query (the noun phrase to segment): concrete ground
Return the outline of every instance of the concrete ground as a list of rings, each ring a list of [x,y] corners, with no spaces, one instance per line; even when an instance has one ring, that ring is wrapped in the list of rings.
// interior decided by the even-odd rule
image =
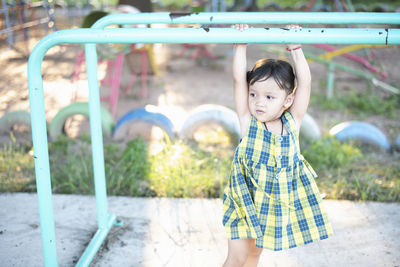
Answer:
[[[114,227],[96,256],[91,266],[221,266],[227,253],[227,243],[221,223],[222,207],[220,199],[187,199],[151,198],[109,197],[109,210],[125,222],[122,227]],[[358,202],[325,200],[324,202],[335,233],[331,238],[301,247],[279,252],[264,250],[259,266],[400,266],[400,204],[391,203]],[[36,194],[16,193],[18,194],[0,194],[0,266],[43,266],[43,262],[37,198]],[[53,199],[59,266],[73,266],[79,258],[97,228],[95,200],[93,196],[63,195],[54,195]]]

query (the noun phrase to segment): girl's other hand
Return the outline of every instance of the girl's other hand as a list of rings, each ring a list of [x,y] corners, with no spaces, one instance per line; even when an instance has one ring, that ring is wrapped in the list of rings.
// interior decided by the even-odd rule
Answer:
[[[249,27],[247,24],[235,24],[233,27],[238,30],[241,31],[247,30]]]
[[[284,28],[291,29],[301,29],[302,27],[296,24],[289,24],[291,25],[286,25],[286,27]],[[290,50],[294,49],[295,48],[301,47],[301,44],[287,44],[287,48]]]
[[[241,31],[241,32],[248,29],[249,28],[248,24],[236,24],[231,26],[233,27],[231,28],[235,28],[237,30]],[[238,45],[246,45],[246,43],[238,43]]]

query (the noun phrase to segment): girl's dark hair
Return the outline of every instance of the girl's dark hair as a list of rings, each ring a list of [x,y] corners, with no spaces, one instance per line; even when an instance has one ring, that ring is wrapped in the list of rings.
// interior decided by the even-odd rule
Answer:
[[[282,60],[270,59],[261,59],[257,61],[252,70],[247,72],[247,81],[248,85],[252,85],[258,81],[264,81],[272,77],[273,77],[275,81],[281,89],[285,90],[287,94],[292,93],[295,87],[295,75],[292,66],[287,62]]]

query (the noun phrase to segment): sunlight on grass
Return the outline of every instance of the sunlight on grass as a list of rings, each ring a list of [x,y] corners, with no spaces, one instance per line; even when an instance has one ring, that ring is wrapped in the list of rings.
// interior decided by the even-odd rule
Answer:
[[[231,163],[235,147],[229,140],[229,134],[222,130],[217,130],[207,127],[199,128],[195,135],[198,141],[190,140],[169,140],[167,136],[149,143],[139,137],[125,143],[112,143],[104,145],[105,157],[105,171],[108,194],[142,197],[193,197],[212,198],[221,197],[223,189],[229,178]],[[320,176],[316,180],[321,192],[326,194],[327,198],[335,199],[386,201],[400,201],[400,155],[396,153],[389,154],[383,151],[373,151],[356,143],[342,143],[331,137],[326,136],[316,142],[311,143],[303,142],[303,154]],[[90,138],[84,134],[75,139],[61,136],[58,141],[49,143],[52,188],[54,193],[94,194],[93,174]],[[0,148],[0,192],[35,192],[34,166],[32,148],[30,144],[20,145],[15,142]]]
[[[4,144],[0,151],[0,192],[15,192],[29,190],[31,185],[34,180],[34,163],[32,150],[27,146],[21,145],[14,143],[6,145]]]
[[[200,144],[217,145],[230,145],[231,141],[229,134],[225,131],[223,127],[217,124],[209,124],[198,127],[193,137],[196,142]]]
[[[226,149],[227,143],[221,145],[219,150],[224,150],[229,153],[212,153],[209,151],[212,146],[216,151],[216,146],[220,145],[216,140],[228,140],[221,131],[216,133],[207,128],[207,135],[200,128],[195,134],[200,142],[187,142],[182,140],[178,140],[171,142],[167,139],[164,143],[160,144],[163,148],[157,153],[152,153],[150,157],[151,167],[149,174],[149,180],[150,190],[154,192],[156,196],[173,197],[220,197],[222,189],[229,173],[229,168],[233,149],[230,144],[230,149]]]

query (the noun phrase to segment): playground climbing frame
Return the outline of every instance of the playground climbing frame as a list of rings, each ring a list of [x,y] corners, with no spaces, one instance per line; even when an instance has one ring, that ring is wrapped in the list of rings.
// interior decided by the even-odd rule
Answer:
[[[64,43],[85,43],[87,71],[89,87],[89,104],[91,135],[98,227],[97,231],[78,262],[76,266],[88,266],[97,252],[112,226],[117,224],[116,215],[108,213],[106,191],[100,100],[97,72],[97,64],[96,43],[236,43],[240,42],[253,43],[311,43],[334,44],[400,44],[400,29],[370,29],[304,28],[300,30],[296,29],[274,28],[252,28],[243,32],[239,32],[231,28],[168,28],[164,29],[150,28],[128,28],[104,29],[105,26],[113,24],[152,24],[156,23],[173,24],[234,24],[238,23],[257,24],[288,24],[292,23],[311,24],[400,24],[400,16],[395,13],[304,13],[297,12],[287,13],[245,13],[156,13],[118,14],[107,16],[96,22],[91,29],[77,29],[63,30],[49,34],[38,43],[31,54],[28,64],[28,80],[36,178],[44,260],[45,266],[58,266],[57,256],[50,173],[48,147],[44,103],[43,82],[41,70],[42,61],[46,53],[51,47]]]

